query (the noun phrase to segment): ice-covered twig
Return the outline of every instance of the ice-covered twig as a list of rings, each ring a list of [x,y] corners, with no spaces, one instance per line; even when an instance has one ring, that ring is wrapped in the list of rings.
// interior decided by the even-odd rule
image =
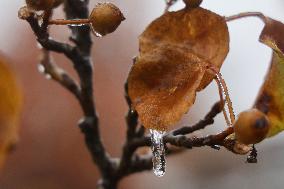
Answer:
[[[65,88],[75,95],[77,99],[80,99],[81,98],[81,94],[80,89],[78,85],[71,76],[70,76],[62,69],[57,66],[53,61],[50,56],[50,52],[45,49],[42,50],[42,55],[41,59],[40,64],[43,68],[43,74],[50,76],[51,78],[59,83]]]

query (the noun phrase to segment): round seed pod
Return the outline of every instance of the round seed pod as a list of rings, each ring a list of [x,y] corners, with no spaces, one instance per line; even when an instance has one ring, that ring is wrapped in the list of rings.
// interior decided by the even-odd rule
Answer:
[[[269,130],[269,121],[266,115],[262,112],[256,109],[250,109],[239,114],[238,118],[234,124],[234,128],[235,134],[237,141],[238,141],[244,144],[255,144],[261,142],[266,136]]]
[[[199,7],[203,0],[183,0],[186,5],[187,8],[194,8]]]
[[[103,36],[110,33],[114,32],[123,20],[125,19],[119,8],[114,5],[115,4],[109,3],[99,3],[93,10],[90,15],[89,19],[94,31],[95,32]]]
[[[26,5],[27,3],[28,8],[32,9],[36,11],[47,10],[52,8],[54,4],[54,0],[26,0]]]

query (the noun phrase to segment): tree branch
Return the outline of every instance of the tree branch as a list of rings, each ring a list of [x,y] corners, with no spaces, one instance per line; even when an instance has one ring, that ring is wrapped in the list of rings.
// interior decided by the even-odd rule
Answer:
[[[40,63],[41,66],[43,66],[43,71],[42,69],[43,74],[44,74],[51,77],[51,79],[52,79],[59,83],[65,88],[71,92],[79,101],[81,97],[81,94],[80,89],[78,85],[71,76],[70,76],[62,69],[57,66],[51,59],[49,51],[48,51],[45,49],[43,49],[42,56]]]
[[[93,97],[93,85],[92,80],[93,74],[90,56],[91,48],[92,45],[90,33],[90,29],[88,26],[72,28],[72,41],[75,42],[75,47],[69,44],[56,41],[50,38],[47,28],[49,19],[51,13],[45,11],[42,25],[39,24],[38,16],[35,12],[31,11],[26,7],[22,7],[19,12],[19,17],[28,21],[38,41],[45,50],[64,54],[64,55],[70,59],[80,79],[80,93],[76,90],[76,96],[80,97],[79,101],[85,116],[80,122],[79,125],[85,137],[85,141],[94,161],[100,170],[102,176],[107,178],[113,171],[113,163],[106,152],[101,141],[99,128],[98,117],[97,118]],[[84,18],[88,17],[88,0],[65,0],[65,11],[68,18]]]
[[[71,40],[77,45],[75,49],[76,53],[70,58],[72,60],[74,67],[78,74],[80,79],[81,93],[81,105],[85,115],[85,118],[80,122],[80,127],[85,136],[85,140],[88,148],[91,153],[93,159],[99,168],[103,178],[108,178],[113,171],[113,165],[111,160],[106,152],[104,147],[101,141],[98,118],[96,114],[95,103],[93,97],[93,84],[92,80],[93,76],[93,71],[90,56],[92,44],[90,33],[90,26],[83,26],[81,27],[70,27],[72,32]],[[66,0],[64,6],[66,14],[67,19],[72,19],[76,18],[80,19],[88,18],[89,14],[88,6],[89,2],[88,0]]]
[[[70,40],[75,44],[62,43],[50,38],[48,31],[48,23],[52,15],[52,11],[46,11],[42,17],[43,23],[39,25],[39,17],[35,12],[31,11],[26,7],[22,7],[19,12],[19,17],[27,21],[30,25],[38,41],[44,49],[43,58],[41,62],[45,69],[45,73],[50,75],[52,79],[56,81],[75,95],[79,102],[85,116],[80,120],[79,125],[85,138],[85,142],[95,164],[97,165],[102,177],[97,188],[108,189],[116,189],[119,181],[128,175],[142,171],[152,169],[152,157],[148,155],[141,155],[136,152],[140,147],[147,147],[151,145],[151,140],[149,135],[145,135],[145,128],[138,124],[138,114],[131,106],[131,101],[128,95],[128,91],[127,82],[125,85],[125,98],[129,108],[126,118],[127,128],[126,140],[123,148],[122,155],[119,161],[112,159],[107,153],[101,140],[99,125],[99,120],[96,114],[95,101],[93,97],[93,71],[91,57],[91,50],[92,44],[90,27],[87,25],[79,27],[75,27],[69,26],[72,33]],[[208,114],[203,119],[193,126],[180,128],[172,131],[165,135],[163,139],[166,146],[169,145],[167,152],[170,154],[175,154],[184,150],[172,150],[173,146],[181,148],[178,149],[191,149],[195,147],[199,147],[208,146],[217,149],[222,146],[235,153],[238,153],[235,148],[237,143],[232,136],[233,128],[229,127],[219,134],[202,137],[185,136],[191,134],[195,131],[200,130],[214,123],[214,118],[223,110],[223,103],[218,102],[213,106]],[[67,19],[84,19],[88,18],[89,14],[88,8],[89,0],[65,0],[64,7]],[[72,62],[73,66],[79,77],[79,85],[70,76],[51,61],[49,51],[51,51],[64,54]],[[177,0],[169,0],[167,4],[166,10]],[[256,152],[254,149],[251,156],[256,157]],[[234,17],[229,18],[230,21],[236,18]]]
[[[195,137],[188,138],[185,135],[192,133],[197,130],[203,129],[207,126],[212,124],[214,121],[214,117],[222,111],[222,107],[220,101],[214,105],[210,111],[205,117],[205,118],[196,124],[190,127],[183,127],[179,129],[170,132],[169,134],[165,135],[163,139],[165,144],[170,144],[177,147],[181,147],[191,149],[194,147],[210,146],[211,147],[216,148],[216,146],[223,146],[227,148],[232,151],[234,151],[234,145],[229,145],[229,143],[225,143],[224,141],[226,137],[233,133],[233,129],[230,127],[224,131],[216,135],[211,135],[204,137],[199,138]],[[133,137],[127,141],[124,147],[124,152],[121,160],[121,164],[124,167],[120,167],[119,176],[122,177],[132,173],[138,172],[152,168],[152,162],[151,157],[141,157],[134,152],[139,148],[147,146],[151,146],[151,141],[150,136],[143,136],[137,138]]]
[[[201,120],[196,124],[192,126],[186,127],[188,126],[183,127],[172,132],[172,133],[174,136],[179,135],[184,135],[192,133],[195,131],[203,129],[207,126],[213,124],[214,122],[214,118],[223,110],[224,104],[220,102],[216,102],[218,103],[215,103],[209,112],[205,117],[203,120]]]

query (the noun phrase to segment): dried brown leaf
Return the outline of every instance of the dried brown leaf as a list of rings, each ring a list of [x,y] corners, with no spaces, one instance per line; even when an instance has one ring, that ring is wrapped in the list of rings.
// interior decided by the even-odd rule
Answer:
[[[145,127],[160,130],[165,130],[170,126],[176,123],[181,118],[183,114],[187,112],[190,106],[194,103],[196,90],[199,85],[205,70],[202,66],[202,60],[190,53],[185,54],[182,52],[171,47],[167,46],[168,47],[153,51],[153,53],[138,57],[136,64],[133,67],[129,75],[128,81],[129,95],[132,100],[133,106],[136,110],[142,123]]]
[[[267,17],[263,20],[265,21],[265,25],[264,29],[263,29],[259,39],[260,41],[270,47],[275,51],[282,54],[283,56],[284,52],[284,38],[283,40],[284,34],[284,24],[276,20]]]
[[[13,148],[17,141],[18,135],[18,122],[21,106],[21,94],[16,81],[14,73],[11,71],[3,57],[0,57],[0,168],[2,167],[7,154]]]
[[[150,52],[154,49],[169,45],[176,46],[183,48],[185,53],[192,53],[204,60],[204,62],[210,63],[218,72],[229,50],[229,35],[227,25],[224,18],[208,10],[201,8],[196,8],[194,9],[185,9],[175,12],[169,12],[160,17],[152,22],[142,34],[140,37],[140,53],[142,57],[146,53]],[[197,91],[199,91],[205,88],[212,80],[215,76],[208,72],[207,71]]]
[[[268,136],[273,136],[284,130],[284,41],[283,37],[284,31],[284,24],[280,22],[267,17],[264,17],[265,26],[260,36],[260,41],[270,47],[273,51],[272,61],[265,79],[265,81],[260,90],[255,106],[260,110],[265,113],[268,117],[270,122],[270,127],[269,131]]]
[[[210,11],[200,8],[194,9],[185,9],[175,12],[170,12],[166,13],[152,22],[141,35],[139,40],[140,54],[129,75],[128,82],[128,91],[133,104],[133,108],[137,110],[140,120],[145,127],[160,130],[166,130],[180,120],[184,113],[186,113],[195,100],[196,92],[206,87],[212,80],[216,76],[211,74],[206,70],[208,66],[214,67],[218,72],[229,50],[229,36],[227,26],[224,18]]]

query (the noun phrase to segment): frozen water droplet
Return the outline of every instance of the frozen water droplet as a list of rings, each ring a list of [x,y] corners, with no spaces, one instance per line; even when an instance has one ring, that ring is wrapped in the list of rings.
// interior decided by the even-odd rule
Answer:
[[[99,38],[103,37],[103,35],[97,31],[95,29],[91,23],[90,25],[94,35],[97,37],[99,37]]]
[[[45,69],[43,65],[42,64],[38,64],[38,71],[41,73],[45,73]]]
[[[74,27],[78,27],[86,25],[88,24],[86,24],[68,24],[66,25]]]
[[[42,26],[43,24],[43,18],[40,17],[38,20],[39,25]]]
[[[46,74],[44,75],[47,80],[49,80],[53,77],[49,74]]]
[[[46,74],[46,69],[45,68],[42,64],[38,64],[38,71],[42,74],[44,74],[45,78],[49,80],[53,77],[49,74],[47,72]]]
[[[37,48],[42,49],[43,48],[41,44],[37,42],[36,45],[37,43]]]
[[[102,37],[104,36],[94,30],[94,33],[96,37]]]
[[[154,130],[150,129],[152,146],[152,150],[153,156],[152,160],[153,164],[153,170],[155,175],[159,177],[161,177],[165,174],[166,168],[165,154],[165,150],[163,140],[163,136],[165,133],[166,132]]]

